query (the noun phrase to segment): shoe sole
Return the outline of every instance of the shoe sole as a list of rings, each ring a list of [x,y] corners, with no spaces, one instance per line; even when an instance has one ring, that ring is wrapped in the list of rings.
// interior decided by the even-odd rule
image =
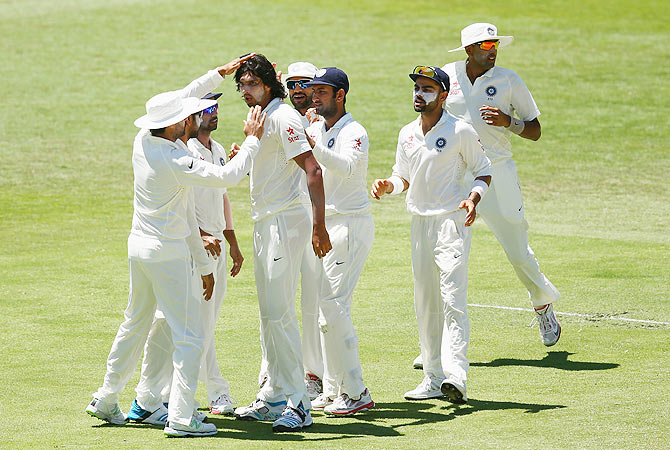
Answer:
[[[91,416],[108,423],[115,425],[124,425],[127,423],[127,419],[122,422],[120,421],[116,421],[103,413],[86,409],[86,413],[87,413]]]
[[[228,410],[222,410],[224,411],[217,410],[210,408],[210,413],[216,415],[233,415],[234,413],[234,409]]]
[[[292,428],[287,426],[281,425],[273,426],[273,432],[295,432],[300,431],[306,428],[308,428],[312,426],[311,422],[309,425],[303,425],[298,428]]]
[[[562,328],[559,324],[558,335],[556,339],[553,343],[543,343],[546,347],[550,347],[556,344],[557,343],[561,336],[562,330]]]
[[[275,416],[277,417],[271,418],[260,418],[253,416],[245,416],[234,414],[232,415],[234,415],[236,419],[246,421],[256,421],[269,422],[273,422],[278,419],[280,415]]]
[[[209,436],[217,434],[219,430],[208,432],[202,432],[200,433],[182,430],[177,430],[172,428],[164,429],[164,435],[169,438],[180,437],[198,437]]]
[[[456,404],[463,404],[467,403],[463,395],[457,387],[450,383],[443,383],[441,386],[441,391],[446,397],[449,402]]]
[[[372,409],[375,405],[374,400],[369,403],[361,406],[355,409],[346,411],[328,411],[324,410],[324,413],[328,415],[339,416],[346,416],[355,414],[360,412],[364,412]]]
[[[418,396],[409,396],[405,395],[404,398],[408,400],[423,400],[441,398],[445,395],[440,390],[439,393],[435,393],[434,395]]]

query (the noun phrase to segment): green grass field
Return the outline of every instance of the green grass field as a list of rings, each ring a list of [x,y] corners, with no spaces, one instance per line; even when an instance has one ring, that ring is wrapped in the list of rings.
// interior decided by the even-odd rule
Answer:
[[[0,153],[0,299],[5,318],[0,335],[0,448],[240,448],[261,449],[326,448],[369,449],[446,448],[670,448],[670,326],[608,320],[611,316],[670,323],[670,205],[666,180],[670,167],[668,108],[670,69],[666,1],[593,1],[468,3],[414,1],[313,2],[102,0],[0,0]],[[377,238],[356,292],[353,318],[359,335],[364,376],[378,407],[368,413],[349,419],[331,419],[315,413],[315,425],[305,433],[273,435],[269,424],[212,418],[221,431],[213,438],[167,441],[161,429],[135,425],[109,427],[83,413],[104,374],[106,358],[127,301],[126,241],[132,214],[132,173],[130,163],[134,119],[144,114],[144,102],[156,92],[180,88],[202,73],[250,50],[264,53],[282,69],[297,59],[344,68],[351,80],[347,108],[367,129],[371,140],[369,180],[390,174],[399,129],[414,118],[408,72],[417,64],[442,65],[465,57],[446,51],[459,45],[461,27],[477,21],[491,21],[517,41],[499,52],[498,64],[516,70],[526,81],[542,112],[543,136],[538,143],[515,138],[512,145],[522,181],[533,248],[544,271],[564,296],[556,310],[585,316],[560,316],[564,334],[555,348],[542,347],[528,312],[471,307],[469,404],[458,408],[444,401],[407,402],[401,396],[423,378],[410,364],[418,352],[409,251],[409,219],[402,196],[373,203]],[[238,237],[247,260],[241,274],[231,282],[216,332],[219,362],[237,400],[244,405],[254,398],[260,358],[247,183],[230,190]],[[475,226],[470,266],[470,304],[530,308],[525,292],[492,234],[479,221]],[[229,78],[223,84],[220,128],[213,136],[225,145],[241,140],[246,108]],[[126,412],[134,395],[137,372],[120,398]]]

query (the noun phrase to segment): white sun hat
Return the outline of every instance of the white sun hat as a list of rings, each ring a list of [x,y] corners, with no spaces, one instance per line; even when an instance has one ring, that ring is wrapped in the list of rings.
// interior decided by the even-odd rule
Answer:
[[[164,128],[177,123],[183,120],[189,116],[217,103],[216,100],[206,99],[200,99],[193,97],[182,98],[180,91],[170,91],[158,94],[151,98],[146,103],[146,108],[147,114],[135,120],[134,125],[139,128],[152,129]]]
[[[453,52],[465,49],[465,47],[475,43],[490,40],[499,40],[499,47],[503,47],[512,43],[514,38],[511,36],[499,36],[497,33],[497,28],[495,25],[488,23],[474,23],[464,28],[461,32],[461,42],[463,44],[459,47],[448,51],[449,52]]]
[[[294,77],[307,78],[313,79],[318,69],[317,67],[312,64],[308,62],[296,62],[289,65],[288,68],[287,73],[282,75],[282,80],[285,84],[287,80]]]

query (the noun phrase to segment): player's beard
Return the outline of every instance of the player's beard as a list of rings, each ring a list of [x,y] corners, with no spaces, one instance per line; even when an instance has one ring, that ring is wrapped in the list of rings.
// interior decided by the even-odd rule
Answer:
[[[305,96],[303,100],[302,101],[298,101],[294,100],[295,92],[294,95],[290,96],[291,103],[293,104],[294,108],[299,110],[306,109],[307,109],[312,106],[312,100],[311,96],[309,96],[303,93]]]
[[[335,96],[333,96],[331,100],[328,104],[321,102],[321,108],[316,108],[318,114],[325,118],[333,117],[337,112],[337,106],[335,100]]]

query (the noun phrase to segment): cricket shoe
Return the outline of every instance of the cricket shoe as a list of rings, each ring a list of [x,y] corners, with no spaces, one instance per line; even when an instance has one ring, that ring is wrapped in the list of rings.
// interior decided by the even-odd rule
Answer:
[[[225,394],[221,394],[217,399],[211,402],[210,407],[210,412],[217,415],[220,414],[232,414],[234,411],[234,401],[229,395]]]
[[[423,381],[414,389],[409,391],[404,394],[404,398],[410,400],[422,400],[436,398],[441,398],[443,394],[440,387],[442,379],[436,378],[424,377]]]
[[[309,410],[305,410],[301,401],[297,408],[286,406],[280,417],[273,422],[273,432],[286,432],[299,431],[312,425],[313,421]]]
[[[422,370],[423,368],[423,366],[422,355],[420,354],[414,359],[413,364],[413,368],[415,369]]]
[[[200,411],[195,407],[193,413],[193,417],[200,422],[207,422],[208,418],[207,416],[204,412]],[[168,403],[163,403],[163,405],[167,410],[168,408]]]
[[[446,396],[447,400],[455,404],[463,404],[467,403],[467,398],[466,389],[464,385],[462,388],[455,383],[455,382],[448,380],[444,380],[442,383],[440,388],[442,393]]]
[[[375,403],[372,399],[368,389],[366,388],[357,400],[351,398],[345,393],[342,394],[334,400],[332,404],[324,408],[324,413],[330,415],[344,416],[366,411],[374,407]]]
[[[286,401],[274,402],[267,402],[261,399],[257,399],[246,407],[239,407],[234,410],[234,414],[237,419],[244,420],[275,421],[280,417],[287,406]]]
[[[319,394],[323,393],[323,387],[322,380],[317,376],[313,374],[309,373],[305,375],[305,384],[306,390],[310,400],[313,400],[317,398]]]
[[[539,309],[535,309],[535,310],[539,324],[539,331],[542,342],[546,346],[554,346],[558,341],[561,334],[561,327],[557,320],[551,303]]]
[[[174,422],[167,422],[164,429],[164,433],[166,437],[187,437],[192,436],[196,437],[201,436],[207,436],[217,434],[218,431],[215,425],[210,423],[204,423],[197,420],[195,416],[193,416],[189,425],[184,425]]]
[[[312,404],[312,409],[315,410],[324,410],[324,408],[332,404],[333,402],[333,398],[329,397],[326,393],[321,393],[311,402]]]
[[[167,421],[168,411],[165,406],[162,405],[154,411],[144,410],[137,402],[135,398],[131,404],[131,408],[128,414],[128,419],[134,422],[165,426]]]
[[[87,407],[85,411],[90,415],[107,422],[117,425],[124,425],[127,421],[127,417],[120,409],[117,403],[111,405],[99,399],[94,398]]]

